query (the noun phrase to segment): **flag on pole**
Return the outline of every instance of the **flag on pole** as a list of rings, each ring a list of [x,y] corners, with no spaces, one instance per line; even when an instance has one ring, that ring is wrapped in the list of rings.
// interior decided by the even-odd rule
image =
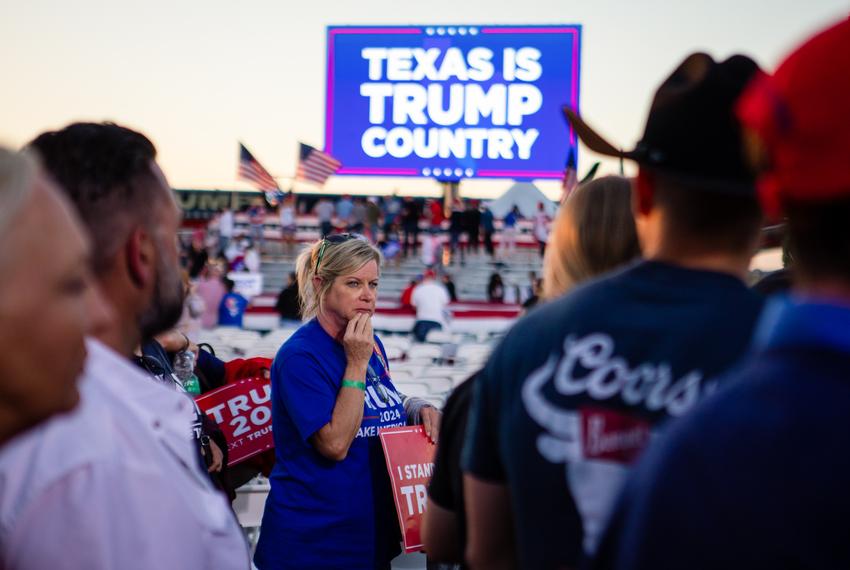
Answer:
[[[593,180],[600,166],[600,162],[595,162],[588,171],[578,184],[579,185],[584,184]]]
[[[571,146],[569,152],[566,163],[562,186],[562,195],[561,202],[563,203],[572,192],[578,184],[577,179],[577,169],[575,147]]]
[[[279,196],[282,195],[282,191],[274,178],[269,173],[254,157],[242,143],[239,143],[240,153],[237,178],[251,183],[259,190],[265,193],[267,202],[274,207],[279,201]]]
[[[296,179],[299,180],[313,182],[320,185],[324,184],[328,178],[340,168],[341,162],[332,156],[306,144],[300,142],[300,148],[298,164],[296,174]]]

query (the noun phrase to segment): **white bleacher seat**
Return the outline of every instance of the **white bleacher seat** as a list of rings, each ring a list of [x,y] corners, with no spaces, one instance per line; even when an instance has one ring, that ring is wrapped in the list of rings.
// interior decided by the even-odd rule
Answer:
[[[431,330],[427,333],[425,341],[428,343],[437,343],[439,344],[452,342],[453,336],[449,331],[441,330]]]
[[[389,346],[385,344],[384,347],[386,354],[387,360],[397,360],[401,359],[404,355],[404,351],[398,346],[390,345]]]
[[[267,496],[270,490],[270,486],[264,478],[256,478],[236,490],[236,498],[233,503],[233,509],[236,515],[240,525],[244,528],[251,528],[260,526]]]
[[[475,356],[482,355],[489,356],[489,355],[493,348],[490,344],[474,343],[461,343],[458,348],[457,355],[458,357],[469,358]]]
[[[409,349],[411,345],[411,339],[405,336],[392,335],[380,336],[380,339],[386,350],[389,350],[389,347],[393,347],[399,349],[402,353],[406,353]]]
[[[421,370],[429,366],[433,365],[436,357],[430,356],[422,356],[410,357],[408,354],[408,358],[402,361],[403,365],[413,368],[417,367]]]
[[[415,381],[408,381],[404,382],[400,382],[396,383],[397,389],[403,394],[407,396],[426,397],[432,396],[433,394],[427,385],[421,382]]]
[[[248,358],[260,357],[273,359],[276,355],[280,347],[275,345],[265,344],[256,344],[245,352],[245,357]]]
[[[440,396],[430,395],[423,398],[439,410],[442,411],[443,407],[444,407],[446,398]]]
[[[403,369],[399,370],[391,367],[390,372],[390,377],[394,383],[400,382],[411,381],[415,381],[415,376],[409,371]]]
[[[450,391],[454,385],[452,379],[444,376],[428,376],[417,378],[417,381],[427,386],[431,394],[438,395],[442,395]]]
[[[389,365],[390,369],[390,375],[392,378],[406,376],[413,378],[415,378],[423,373],[427,365],[425,364],[413,363],[409,361],[401,361],[397,362],[394,362]]]
[[[425,344],[413,344],[410,348],[407,354],[410,359],[421,358],[440,358],[442,355],[442,350],[440,346]]]

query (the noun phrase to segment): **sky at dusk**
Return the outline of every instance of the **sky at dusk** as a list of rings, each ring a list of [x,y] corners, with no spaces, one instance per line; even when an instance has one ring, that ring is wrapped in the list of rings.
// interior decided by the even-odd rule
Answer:
[[[158,146],[160,163],[174,188],[249,188],[236,179],[237,141],[243,141],[286,189],[295,170],[298,141],[323,147],[327,25],[578,24],[583,25],[581,110],[586,119],[617,144],[630,148],[640,137],[653,90],[687,53],[699,49],[721,59],[739,51],[750,55],[770,71],[795,44],[823,26],[850,13],[850,0],[676,0],[523,0],[430,0],[426,2],[383,0],[290,2],[278,0],[219,1],[149,0],[145,2],[29,0],[25,2],[4,2],[0,11],[0,63],[4,82],[0,97],[0,143],[20,147],[41,132],[79,120],[111,120],[143,131]],[[328,192],[438,193],[439,185],[431,179],[369,178],[333,177],[325,187]],[[462,182],[461,193],[472,198],[500,195],[510,184],[507,180]],[[580,176],[598,157],[583,149],[579,163]],[[557,197],[560,184],[551,181],[538,184],[551,197]],[[604,159],[601,173],[616,173],[618,163]],[[316,190],[298,182],[296,191]]]

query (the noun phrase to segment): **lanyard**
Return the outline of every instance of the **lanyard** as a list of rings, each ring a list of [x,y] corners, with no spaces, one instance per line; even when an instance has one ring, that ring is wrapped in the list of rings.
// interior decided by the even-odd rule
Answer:
[[[389,376],[389,368],[387,363],[384,359],[382,354],[377,345],[378,344],[373,344],[373,350],[379,361],[384,369],[385,373]]]
[[[367,376],[374,390],[384,403],[388,403],[389,397],[386,388],[381,383],[378,375],[371,366],[367,364]],[[373,350],[384,370],[384,373],[388,375],[389,369],[377,345],[373,345]]]

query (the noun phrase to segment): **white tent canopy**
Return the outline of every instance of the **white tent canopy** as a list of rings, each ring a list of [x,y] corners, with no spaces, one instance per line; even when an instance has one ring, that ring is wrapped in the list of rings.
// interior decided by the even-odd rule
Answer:
[[[489,203],[490,210],[496,218],[503,218],[516,204],[522,216],[528,218],[533,217],[537,210],[538,203],[542,202],[548,215],[553,217],[557,209],[557,205],[548,199],[537,186],[531,183],[525,182],[517,182],[510,187],[501,197]]]

